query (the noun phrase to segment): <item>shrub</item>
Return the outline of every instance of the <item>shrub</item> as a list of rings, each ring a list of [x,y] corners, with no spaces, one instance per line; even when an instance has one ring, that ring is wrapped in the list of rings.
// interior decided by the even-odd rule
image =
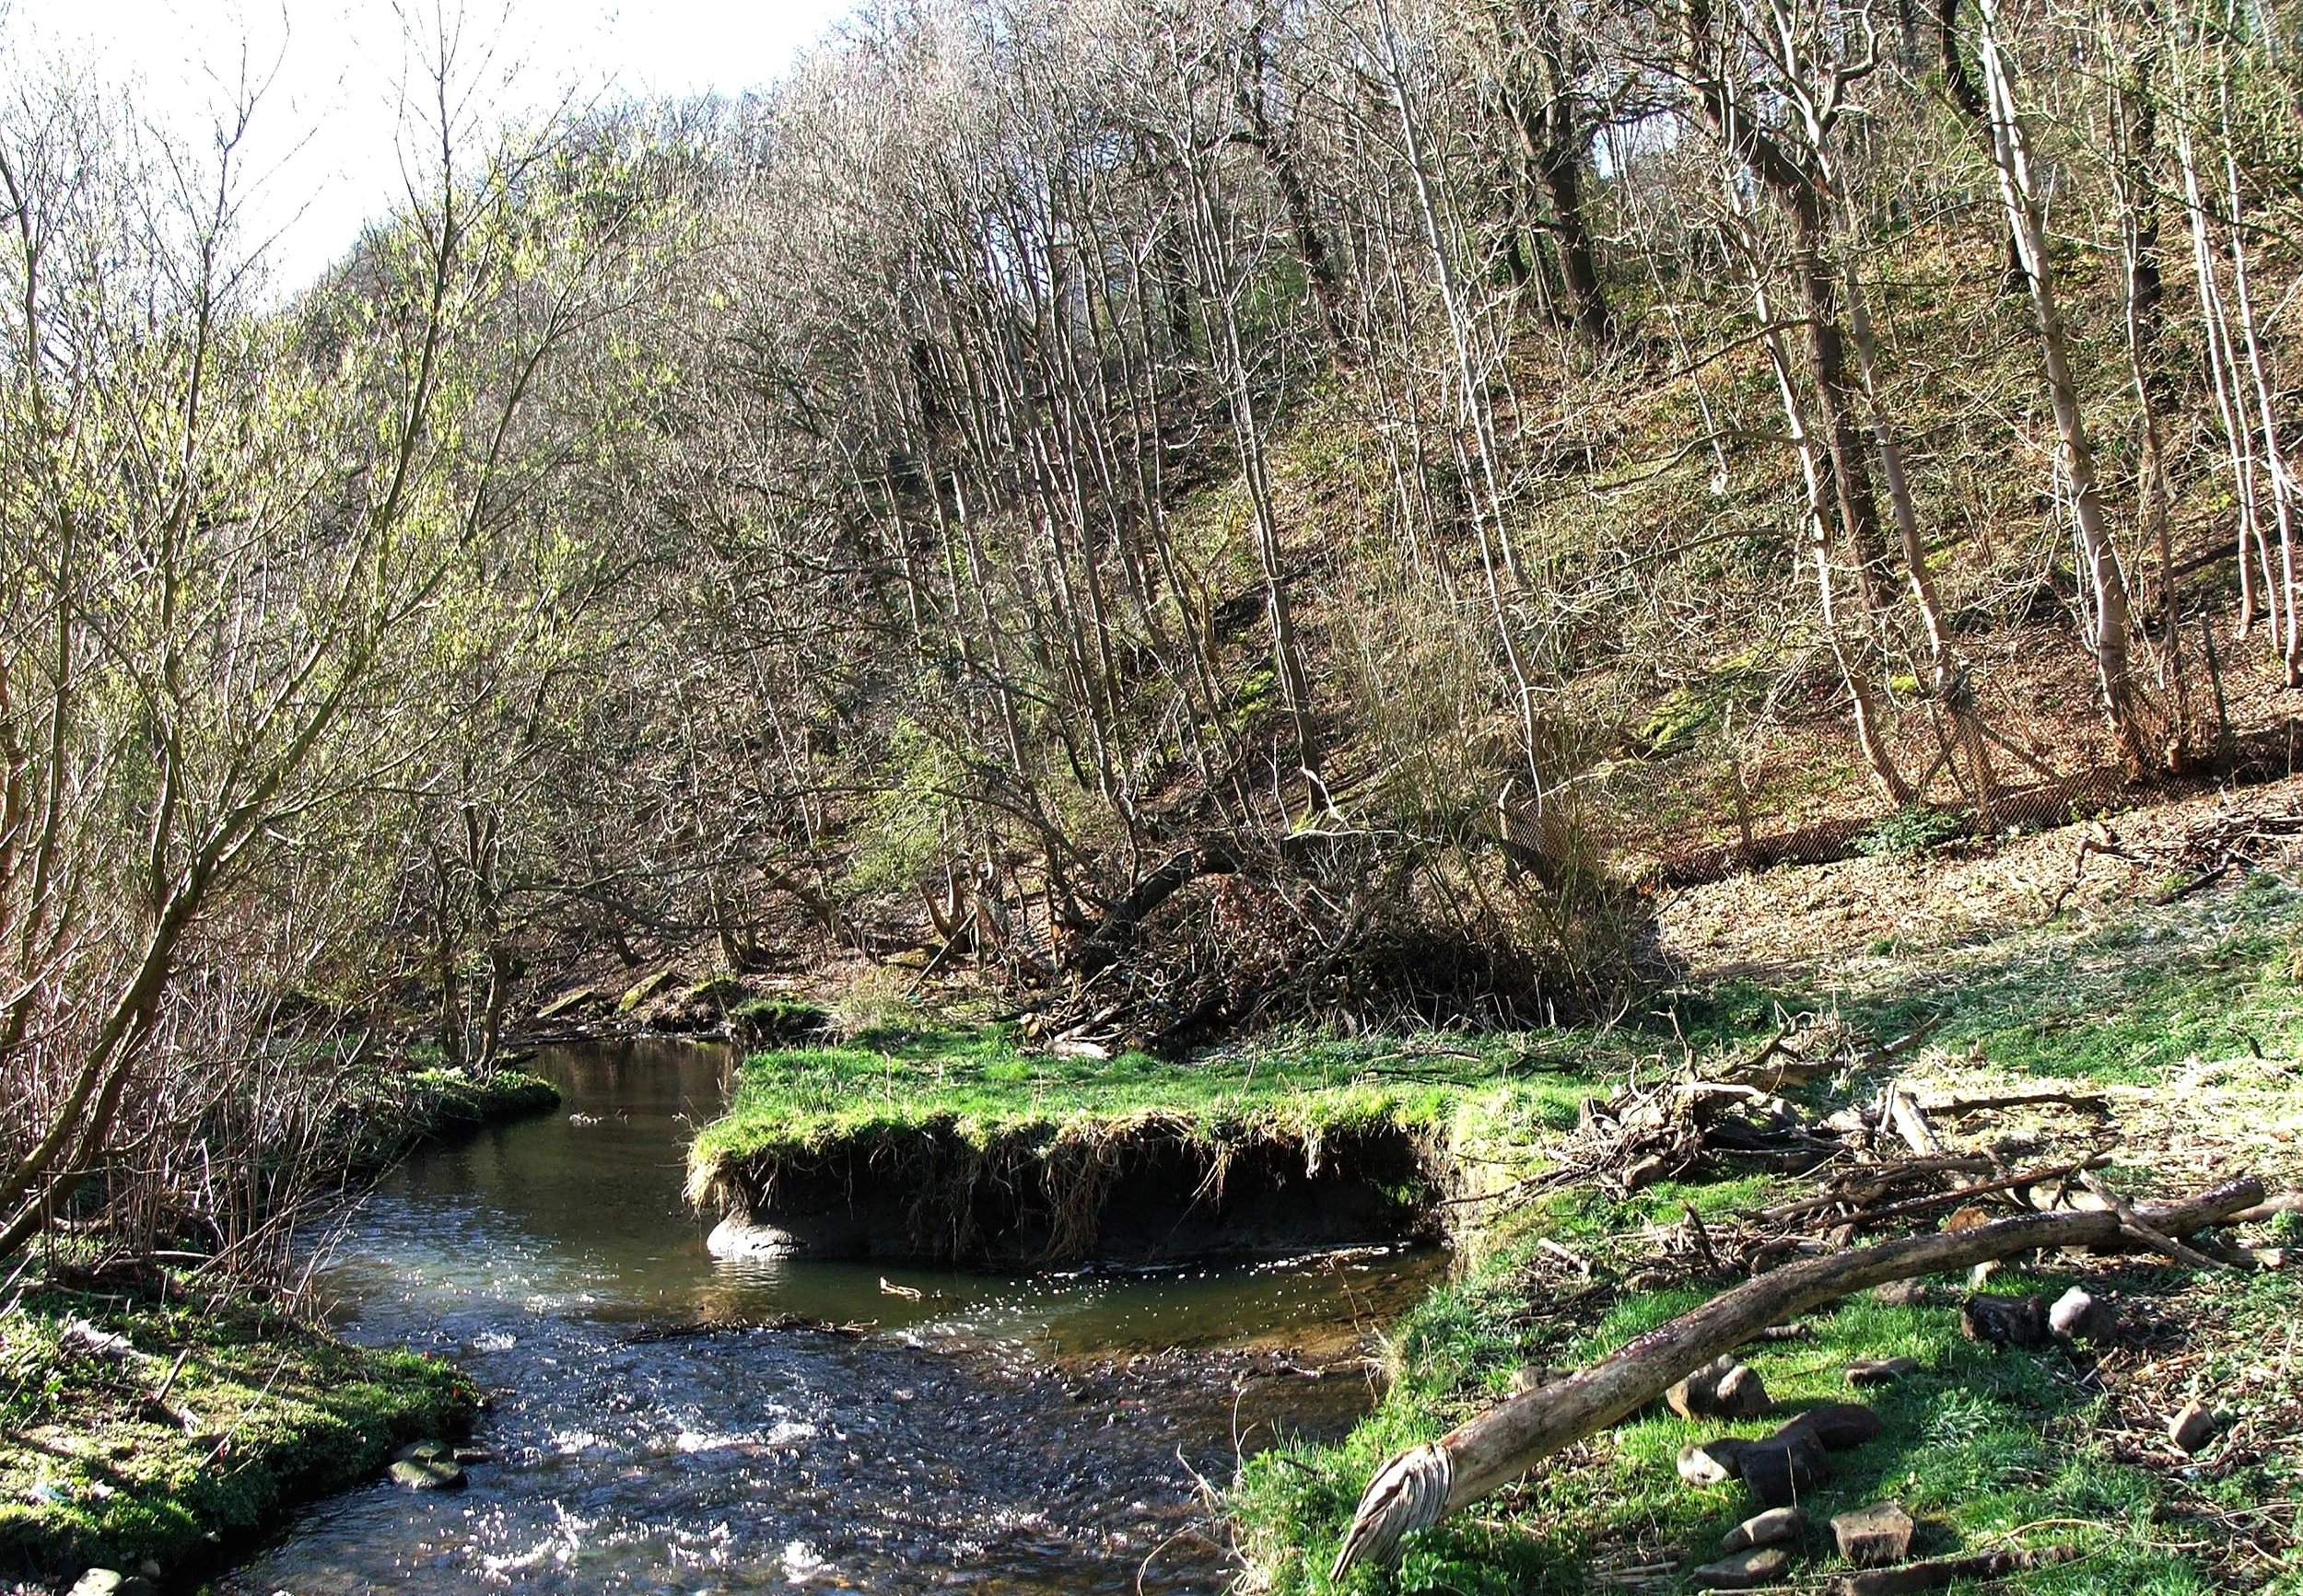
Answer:
[[[1857,836],[1853,845],[1856,852],[1874,857],[1906,858],[1923,855],[1966,833],[1970,823],[1964,812],[1914,802],[1878,821]]]

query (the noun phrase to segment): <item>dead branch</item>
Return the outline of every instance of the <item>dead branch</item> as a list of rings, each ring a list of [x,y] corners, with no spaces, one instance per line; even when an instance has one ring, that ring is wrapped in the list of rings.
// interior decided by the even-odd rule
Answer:
[[[1760,1211],[1757,1217],[1773,1222],[1788,1222],[1837,1207],[1863,1208],[1900,1188],[1940,1173],[1987,1174],[1995,1168],[1991,1159],[1972,1155],[1946,1155],[1942,1157],[1911,1159],[1890,1164],[1866,1165],[1843,1172],[1829,1190]]]
[[[1773,1323],[1889,1281],[1951,1272],[2041,1249],[2112,1247],[2136,1233],[2117,1212],[2057,1212],[2017,1217],[1966,1229],[1908,1239],[1787,1264],[1738,1286],[1637,1338],[1590,1369],[1491,1406],[1441,1439],[1401,1452],[1376,1473],[1366,1490],[1333,1565],[1333,1579],[1362,1561],[1389,1564],[1405,1536],[1480,1499],[1567,1445],[1621,1419],[1660,1395],[1669,1385]],[[2262,1183],[2250,1177],[2221,1185],[2190,1201],[2137,1209],[2137,1220],[2165,1236],[2188,1234],[2262,1201]]]
[[[1881,1208],[1863,1209],[1851,1216],[1851,1222],[1860,1226],[1875,1225],[1894,1218],[2011,1190],[2018,1190],[2052,1181],[2066,1181],[2109,1162],[2109,1155],[2099,1153],[2086,1159],[2030,1168],[2004,1177],[1900,1201]]]
[[[1942,1155],[1946,1150],[1923,1110],[1899,1080],[1891,1080],[1885,1086],[1879,1122],[1883,1128],[1892,1128],[1919,1157],[1931,1157]]]
[[[2227,1265],[2179,1241],[2139,1216],[2132,1206],[2095,1175],[2083,1171],[2079,1177],[2087,1189],[2101,1199],[2120,1220],[2128,1233],[2172,1260],[2196,1269],[2219,1270]]]
[[[2107,1098],[2100,1094],[2041,1090],[1982,1098],[1957,1100],[1929,1106],[1929,1114],[1954,1117],[2011,1108],[2058,1105],[2093,1115],[2109,1115],[2110,1110]]]
[[[1841,1576],[1830,1586],[1831,1596],[1902,1596],[1906,1593],[1943,1589],[1960,1579],[1994,1579],[2017,1572],[2075,1560],[2080,1554],[2075,1546],[2059,1545],[2030,1550],[2005,1550],[1917,1563]]]

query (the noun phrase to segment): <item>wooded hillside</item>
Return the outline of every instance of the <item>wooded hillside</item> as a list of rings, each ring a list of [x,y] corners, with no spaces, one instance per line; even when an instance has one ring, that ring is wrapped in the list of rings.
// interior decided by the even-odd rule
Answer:
[[[368,1045],[355,1021],[421,1005],[450,1061],[491,1064],[521,973],[590,946],[640,961],[707,946],[731,970],[909,946],[1113,1036],[1176,1044],[1258,1021],[1539,1020],[1606,1003],[1647,958],[1643,882],[2106,808],[2128,786],[2288,769],[2302,670],[2296,298],[2303,284],[2303,9],[2266,0],[2017,4],[2010,0],[952,0],[864,14],[760,101],[619,110],[499,134],[471,110],[474,69],[443,34],[412,123],[409,203],[323,282],[282,302],[237,224],[233,149],[170,150],[100,85],[18,62],[0,114],[0,1255],[67,1207],[88,1172],[142,1159],[159,1211],[260,1212],[170,1161],[165,1126],[247,1113],[313,1137],[327,1108],[279,1060]]]

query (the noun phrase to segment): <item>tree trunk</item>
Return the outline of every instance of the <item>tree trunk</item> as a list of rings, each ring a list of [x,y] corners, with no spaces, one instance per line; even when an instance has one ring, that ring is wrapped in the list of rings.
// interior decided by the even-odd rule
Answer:
[[[2028,281],[2065,478],[2069,486],[2094,609],[2088,643],[2096,669],[2102,708],[2122,757],[2132,770],[2141,771],[2146,762],[2145,731],[2129,659],[2130,616],[2123,573],[2112,544],[2049,260],[2045,229],[2026,136],[2013,97],[2012,81],[1998,40],[1997,0],[1977,0],[1982,24],[1981,46],[1994,164],[2007,219],[2019,245]]]

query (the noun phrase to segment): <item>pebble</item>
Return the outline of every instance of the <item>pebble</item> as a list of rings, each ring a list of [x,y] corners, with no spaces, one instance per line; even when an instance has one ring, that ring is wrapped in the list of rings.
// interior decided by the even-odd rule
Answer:
[[[1905,1307],[1924,1305],[1932,1299],[1932,1288],[1921,1280],[1909,1279],[1888,1283],[1874,1289],[1874,1300],[1885,1305]]]
[[[1766,1412],[1771,1404],[1757,1373],[1725,1354],[1692,1372],[1666,1390],[1666,1401],[1674,1413],[1684,1418],[1751,1417]]]
[[[2108,1315],[2107,1309],[2082,1287],[2075,1285],[2059,1297],[2048,1311],[2048,1322],[2051,1333],[2059,1337],[2096,1336],[2103,1332]]]
[[[1740,1418],[1756,1417],[1768,1412],[1772,1404],[1759,1376],[1748,1366],[1736,1364],[1719,1383],[1716,1395],[1723,1415]]]
[[[1769,1585],[1782,1577],[1788,1566],[1788,1555],[1777,1546],[1748,1551],[1695,1568],[1692,1578],[1698,1588],[1711,1590],[1748,1590]]]
[[[71,1589],[69,1596],[152,1596],[156,1589],[154,1582],[158,1578],[157,1566],[147,1561],[141,1568],[154,1571],[147,1576],[145,1572],[124,1576],[117,1571],[101,1567],[90,1567]]]
[[[1701,1486],[1715,1485],[1740,1475],[1742,1456],[1751,1443],[1732,1437],[1688,1445],[1679,1451],[1677,1467],[1680,1477],[1689,1484]]]
[[[1884,1501],[1835,1516],[1830,1524],[1841,1556],[1857,1567],[1876,1567],[1901,1562],[1908,1555],[1915,1526],[1911,1517],[1899,1501]]]
[[[1732,1553],[1780,1544],[1794,1541],[1806,1532],[1809,1520],[1797,1506],[1766,1509],[1736,1525],[1721,1542],[1722,1553]]]
[[[1790,1507],[1822,1482],[1829,1474],[1828,1456],[1813,1430],[1794,1426],[1765,1440],[1749,1445],[1741,1455],[1741,1477],[1766,1507]]]
[[[1969,1298],[1961,1309],[1961,1331],[1969,1339],[2003,1347],[2032,1347],[2045,1345],[2049,1339],[2047,1308],[2044,1299],[2036,1294],[2019,1297],[1979,1294]]]
[[[1881,1434],[1885,1425],[1876,1411],[1864,1404],[1827,1404],[1796,1415],[1787,1422],[1779,1435],[1795,1429],[1806,1430],[1828,1450],[1845,1450],[1865,1444]]]
[[[2169,1425],[2169,1434],[2176,1445],[2188,1454],[2196,1454],[2213,1439],[2220,1427],[2216,1416],[2199,1402],[2192,1400],[2171,1418]]]

